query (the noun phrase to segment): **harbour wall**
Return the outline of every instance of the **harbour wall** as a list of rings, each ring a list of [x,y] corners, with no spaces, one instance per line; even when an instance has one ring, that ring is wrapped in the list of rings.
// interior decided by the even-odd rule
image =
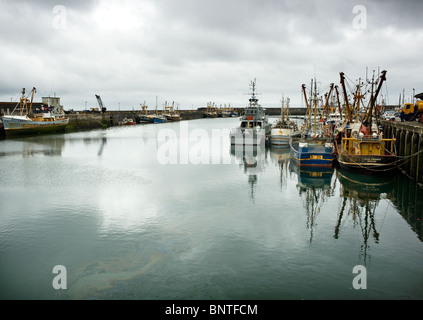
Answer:
[[[137,116],[142,115],[140,110],[132,110],[120,111],[107,111],[103,113],[99,112],[89,112],[79,111],[66,114],[70,119],[69,125],[66,125],[65,132],[85,131],[86,130],[103,129],[119,125],[119,122],[126,118],[129,118],[135,120]],[[190,120],[199,119],[204,117],[205,107],[203,111],[201,108],[194,110],[178,110],[181,116],[181,120]],[[303,116],[306,112],[306,108],[290,108],[289,111],[290,115],[297,116]],[[275,116],[280,115],[281,109],[279,108],[267,108],[265,113],[271,116]],[[0,114],[10,114],[12,109],[8,108],[4,108],[4,103],[0,109]],[[244,111],[244,108],[235,108],[234,110],[240,114]],[[5,137],[3,128],[0,128],[0,139]],[[213,122],[213,119],[209,120]]]
[[[69,124],[66,128],[67,132],[86,130],[98,129],[111,127],[119,125],[119,122],[126,118],[135,120],[137,116],[141,115],[141,111],[107,111],[103,113],[99,112],[77,112],[66,115],[70,118]],[[199,111],[194,110],[186,111],[180,113],[183,120],[190,120],[204,117],[203,116],[203,113]]]
[[[398,163],[402,171],[408,176],[417,182],[421,186],[423,186],[423,124],[415,121],[406,122],[390,121],[382,121],[384,137],[392,137],[396,139],[396,148],[399,159]]]
[[[66,130],[68,132],[83,130],[88,130],[106,128],[119,125],[119,122],[126,118],[134,119],[141,114],[141,111],[107,111],[103,113],[99,112],[76,112],[66,115],[70,118],[70,122]],[[181,116],[181,120],[190,120],[203,118],[204,110],[178,110]],[[289,111],[290,115],[297,116],[305,115],[307,109],[303,108],[290,108]],[[270,116],[275,116],[280,115],[280,108],[267,108],[266,113]],[[234,110],[240,113],[245,109],[239,108]]]

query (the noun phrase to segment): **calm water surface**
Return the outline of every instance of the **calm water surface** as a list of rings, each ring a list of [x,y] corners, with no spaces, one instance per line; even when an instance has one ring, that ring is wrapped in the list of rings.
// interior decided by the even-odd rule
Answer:
[[[334,170],[322,172],[300,172],[290,161],[288,151],[270,149],[236,150],[228,144],[228,130],[240,124],[238,119],[202,119],[175,123],[118,127],[100,131],[0,140],[0,299],[423,299],[422,191],[408,177],[391,175],[377,180]],[[51,271],[55,265],[63,265],[67,272],[67,290],[55,290],[52,284],[56,274]],[[366,267],[367,289],[355,289],[353,268],[358,265]]]

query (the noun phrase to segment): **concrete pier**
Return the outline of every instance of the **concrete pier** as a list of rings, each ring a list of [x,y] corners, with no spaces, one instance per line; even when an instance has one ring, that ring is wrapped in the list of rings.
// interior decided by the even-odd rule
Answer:
[[[421,186],[423,183],[423,124],[415,121],[406,122],[390,121],[382,121],[384,137],[396,137],[396,147],[397,153],[401,160],[399,161],[400,167],[406,175],[417,181]]]
[[[137,110],[138,111],[107,111],[103,113],[99,112],[76,112],[68,115],[70,119],[70,123],[67,131],[106,128],[118,125],[120,121],[127,117],[135,120],[137,116],[141,115],[141,111]],[[190,120],[203,118],[204,110],[178,110],[181,116],[181,120]],[[305,115],[306,109],[304,108],[290,108],[290,115],[295,116],[301,116]],[[280,108],[270,108],[265,111],[270,116],[275,116],[280,115]],[[240,108],[235,110],[240,113],[245,109]]]

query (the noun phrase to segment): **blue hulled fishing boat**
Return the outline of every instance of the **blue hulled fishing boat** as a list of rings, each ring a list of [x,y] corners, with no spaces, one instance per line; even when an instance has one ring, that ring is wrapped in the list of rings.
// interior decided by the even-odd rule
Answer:
[[[323,120],[323,116],[318,114],[317,106],[318,100],[317,96],[316,81],[314,81],[314,93],[312,98],[314,107],[313,113],[310,105],[307,100],[307,96],[305,90],[305,85],[302,86],[308,112],[306,118],[305,117],[306,122],[300,134],[292,135],[290,141],[290,149],[291,157],[296,164],[300,166],[321,167],[332,167],[334,160],[334,145],[332,136],[324,122],[319,120]],[[313,117],[315,121],[311,121]]]

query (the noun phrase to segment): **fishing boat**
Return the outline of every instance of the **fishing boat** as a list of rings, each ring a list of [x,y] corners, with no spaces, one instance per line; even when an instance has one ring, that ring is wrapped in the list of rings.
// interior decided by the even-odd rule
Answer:
[[[232,129],[230,133],[230,137],[231,145],[265,145],[269,141],[271,130],[271,125],[268,120],[268,118],[262,106],[258,104],[258,99],[256,96],[256,83],[255,80],[251,82],[251,87],[252,91],[248,106],[246,107],[243,115],[240,120],[241,120],[239,127]]]
[[[33,114],[32,111],[33,98],[37,88],[33,88],[30,93],[31,97],[31,101],[27,98],[30,96],[25,97],[25,88],[23,88],[19,104],[18,103],[11,115],[3,115],[2,120],[6,136],[13,135],[46,133],[62,131],[69,122],[69,118],[65,116],[62,105],[60,107],[60,101],[57,97],[54,101],[59,101],[58,105],[51,106],[51,111],[42,113]]]
[[[226,107],[226,103],[221,111],[221,117],[225,117],[223,118],[229,117],[231,116],[230,103],[228,107]]]
[[[141,114],[137,115],[136,119],[136,123],[154,123],[153,116],[148,113],[148,107],[145,103],[142,105],[141,106],[142,111]]]
[[[162,112],[162,114],[159,114],[158,110],[157,97],[156,95],[156,100],[155,113],[148,116],[152,117],[153,123],[166,123],[167,121],[167,119]]]
[[[355,108],[349,105],[345,85],[345,80],[344,73],[340,73],[342,86],[344,91],[344,98],[346,102],[346,115],[347,119],[337,131],[336,140],[335,138],[337,160],[340,167],[344,169],[369,173],[384,173],[396,169],[398,158],[395,151],[395,138],[385,138],[376,113],[374,117],[376,100],[383,83],[386,79],[386,71],[384,70],[381,74],[379,82],[375,93],[373,88],[376,84],[373,77],[371,84],[369,105],[365,114],[364,118],[360,119],[360,103],[363,97],[361,93],[360,85],[358,85],[354,97],[354,102]]]
[[[298,132],[298,127],[295,121],[289,121],[289,115],[288,111],[289,105],[289,98],[287,98],[286,105],[286,119],[285,121],[284,104],[284,98],[282,98],[281,117],[272,125],[270,138],[270,142],[271,146],[276,147],[284,147],[289,148],[289,142],[291,137],[294,133]]]
[[[119,122],[119,125],[136,125],[136,121],[135,121],[131,118],[124,118],[123,120]]]
[[[319,114],[317,106],[319,100],[317,96],[317,92],[316,81],[314,81],[314,91],[313,88],[313,80],[312,82],[311,88],[312,94],[310,98],[310,103],[308,102],[304,83],[302,86],[303,93],[305,98],[307,109],[306,124],[301,132],[291,136],[290,143],[290,150],[292,159],[298,166],[317,167],[332,167],[334,160],[334,145],[332,136],[326,124],[322,120],[322,114]],[[313,103],[314,109],[312,111],[311,103]]]
[[[339,96],[338,86],[334,86],[334,84],[331,84],[331,88],[326,98],[326,102],[324,106],[324,118],[326,123],[329,127],[333,134],[335,128],[340,126],[345,118],[345,114],[342,109],[340,101]]]
[[[206,118],[214,118],[218,117],[218,114],[216,109],[214,105],[214,103],[210,102],[208,103],[207,104],[207,108],[205,112],[203,113],[203,117]]]
[[[165,106],[165,111],[163,115],[166,119],[168,121],[180,121],[181,119],[181,117],[179,113],[175,110],[174,109],[174,102],[172,102],[172,106],[166,104],[168,103],[166,101]]]
[[[167,118],[165,116],[161,115],[154,115],[153,118],[153,123],[165,123],[167,122]]]

